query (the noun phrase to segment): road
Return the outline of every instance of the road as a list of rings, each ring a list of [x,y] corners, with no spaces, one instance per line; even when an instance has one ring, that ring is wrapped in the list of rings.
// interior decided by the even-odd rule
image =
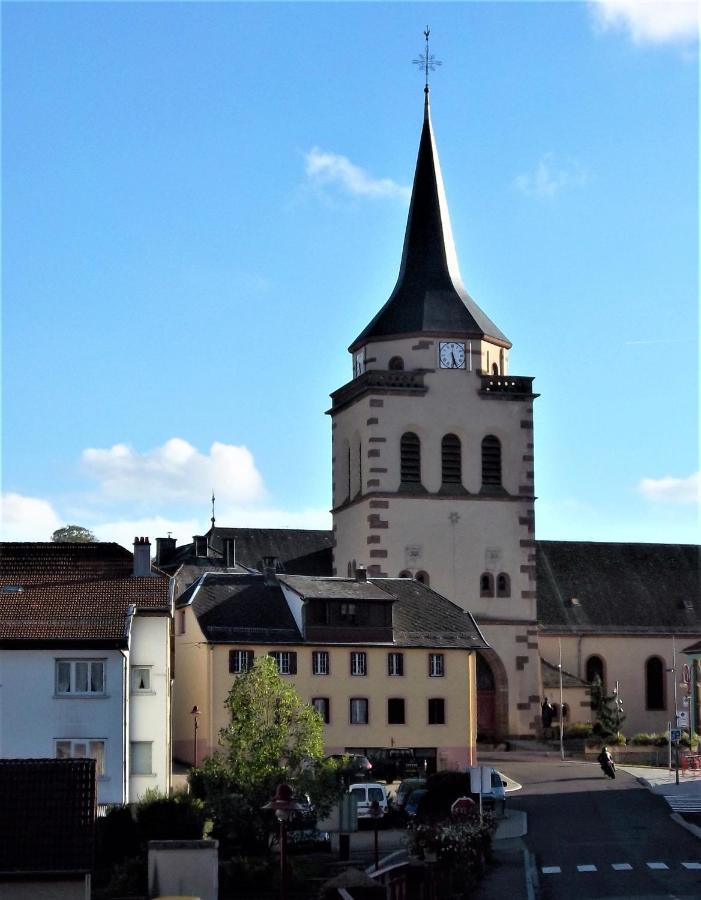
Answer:
[[[615,782],[605,778],[597,764],[575,761],[561,761],[558,756],[505,755],[490,763],[523,785],[523,790],[509,795],[509,805],[528,813],[528,836],[523,840],[535,857],[542,900],[570,900],[584,898],[676,898],[688,900],[701,898],[701,841],[670,819],[670,809],[664,798],[653,794],[629,775],[619,770]]]

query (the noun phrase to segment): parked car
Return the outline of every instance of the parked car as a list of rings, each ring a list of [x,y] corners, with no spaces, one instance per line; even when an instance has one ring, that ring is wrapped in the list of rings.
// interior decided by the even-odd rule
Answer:
[[[349,786],[349,793],[357,799],[357,814],[359,820],[366,819],[372,819],[371,810],[371,804],[376,800],[382,812],[382,817],[386,816],[388,809],[388,798],[385,785],[376,783],[359,783]]]
[[[419,814],[422,801],[428,792],[426,788],[417,788],[412,791],[406,801],[404,807],[404,811],[409,818],[414,818]]]
[[[410,778],[402,781],[397,789],[395,796],[395,806],[399,811],[403,811],[408,800],[412,792],[418,789],[426,788],[426,779],[420,778]]]
[[[486,784],[482,784],[482,803],[484,808],[491,809],[498,815],[503,815],[505,811],[506,796],[505,791],[506,782],[496,769],[489,768],[489,783],[488,790]],[[469,795],[479,804],[480,785],[479,780],[479,770],[487,767],[476,766],[466,770],[471,774],[472,789]]]
[[[362,778],[367,778],[371,773],[373,768],[372,764],[366,756],[358,754],[348,753],[350,754],[332,754],[326,758],[336,761],[339,765],[339,771],[344,778],[351,780]]]

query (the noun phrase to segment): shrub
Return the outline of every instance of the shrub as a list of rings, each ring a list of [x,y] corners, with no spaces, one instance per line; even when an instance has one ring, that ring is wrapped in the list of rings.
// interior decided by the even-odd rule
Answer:
[[[496,826],[493,815],[485,814],[481,822],[477,815],[464,819],[449,818],[429,823],[411,822],[407,830],[410,852],[424,859],[427,854],[435,854],[439,863],[444,863],[449,871],[454,885],[463,888],[467,885],[473,884],[482,876],[485,862],[491,858],[491,846],[492,836]]]
[[[430,775],[427,780],[426,787],[427,792],[421,801],[420,812],[422,818],[441,819],[449,816],[452,803],[459,797],[468,796],[472,793],[471,784],[471,777],[469,772],[448,771],[442,771]]]
[[[593,727],[591,722],[577,722],[564,727],[564,737],[576,739],[579,738],[587,738],[591,736]]]
[[[140,841],[145,845],[151,840],[193,840],[202,839],[205,821],[204,804],[184,791],[175,793],[172,797],[166,797],[156,791],[148,791],[136,806],[136,823]]]
[[[634,745],[644,745],[655,744],[658,735],[642,732],[636,734],[630,739],[630,743]]]
[[[136,824],[134,820],[129,806],[111,806],[104,817],[96,818],[96,869],[108,869],[130,857],[136,856],[139,851],[139,841]]]

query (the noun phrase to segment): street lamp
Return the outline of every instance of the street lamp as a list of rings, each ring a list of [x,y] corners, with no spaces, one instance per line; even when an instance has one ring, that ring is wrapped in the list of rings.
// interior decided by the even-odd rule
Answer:
[[[197,750],[198,717],[202,714],[196,705],[191,710],[190,714],[193,718],[194,727],[193,748],[193,765],[196,769],[198,763]]]
[[[287,900],[287,883],[288,879],[287,864],[287,824],[293,812],[301,810],[302,806],[292,799],[292,789],[288,784],[282,783],[277,786],[273,799],[262,807],[263,810],[273,810],[278,821],[280,828],[280,855],[281,877],[280,896],[282,900]]]

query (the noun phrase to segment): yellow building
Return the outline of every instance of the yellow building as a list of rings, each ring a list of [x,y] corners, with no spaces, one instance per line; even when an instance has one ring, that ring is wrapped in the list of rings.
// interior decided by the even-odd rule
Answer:
[[[229,723],[225,700],[235,678],[261,654],[273,655],[284,678],[290,678],[303,699],[314,705],[325,720],[325,747],[327,754],[354,750],[371,756],[380,750],[409,747],[429,771],[462,767],[476,763],[476,652],[487,646],[471,615],[426,586],[407,578],[368,578],[360,567],[353,578],[282,575],[269,564],[263,574],[206,572],[176,600],[176,674],[173,730],[175,757],[187,762],[199,761],[217,750],[219,731]]]

